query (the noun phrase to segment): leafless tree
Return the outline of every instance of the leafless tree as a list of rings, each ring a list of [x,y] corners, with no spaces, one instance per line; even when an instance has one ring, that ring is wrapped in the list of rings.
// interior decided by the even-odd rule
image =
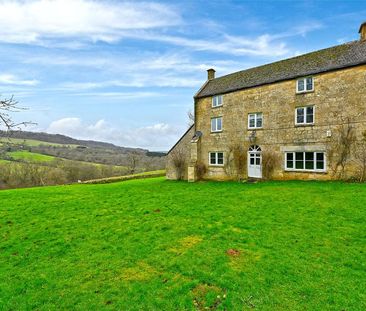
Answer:
[[[357,167],[358,165],[359,171],[358,180],[363,183],[366,179],[366,132],[365,130],[362,134],[362,138],[358,143],[355,149],[355,160]]]
[[[187,112],[188,122],[188,127],[190,127],[194,124],[195,120],[194,113],[193,114],[192,110],[190,110]]]
[[[129,170],[129,173],[132,174],[136,173],[136,170],[140,160],[140,156],[136,153],[134,152],[128,154],[128,162],[127,166]]]
[[[265,151],[263,152],[262,153],[262,159],[263,177],[264,179],[269,180],[273,177],[273,174],[275,169],[279,164],[280,160],[276,153],[269,151]]]
[[[338,179],[345,179],[345,167],[349,164],[350,160],[351,151],[356,139],[355,135],[354,128],[348,117],[343,124],[338,128],[337,133],[338,140],[333,141],[330,145],[328,152],[330,160],[330,163],[334,163],[331,168],[334,176]]]
[[[227,155],[227,159],[224,168],[227,175],[239,181],[243,179],[246,167],[247,161],[247,150],[246,145],[235,142],[232,142],[229,146]]]
[[[27,109],[18,105],[20,104],[15,100],[13,96],[8,99],[4,99],[0,100],[0,126],[4,127],[8,131],[15,129],[20,129],[21,126],[26,126],[35,123],[29,122],[22,122],[18,123],[14,121],[11,115],[13,113],[14,113],[25,110]]]
[[[173,150],[171,154],[171,160],[176,172],[176,176],[177,180],[181,180],[184,178],[184,174],[186,165],[185,154],[182,148],[178,148],[174,150]]]
[[[197,179],[198,181],[203,180],[205,173],[206,175],[207,170],[207,166],[202,162],[198,162],[195,164],[195,168]]]

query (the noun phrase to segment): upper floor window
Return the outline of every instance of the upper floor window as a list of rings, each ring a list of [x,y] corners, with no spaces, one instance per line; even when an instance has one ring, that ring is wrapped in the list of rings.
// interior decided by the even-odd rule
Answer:
[[[261,113],[250,113],[252,114],[248,114],[248,127],[249,129],[253,129],[262,128],[263,124],[263,114]]]
[[[296,88],[296,92],[299,93],[309,92],[314,90],[314,81],[313,77],[305,77],[307,78],[302,78],[297,80]]]
[[[223,105],[223,95],[216,95],[218,96],[214,96],[212,99],[212,107],[218,107]]]
[[[306,107],[300,107],[296,108],[296,112],[295,121],[296,125],[301,125],[314,124],[314,108],[313,106],[310,106]]]
[[[211,132],[221,132],[222,130],[222,117],[215,117],[217,118],[212,118],[211,121]]]
[[[209,155],[209,164],[211,165],[215,165],[220,166],[224,165],[224,153],[222,152],[210,152]]]

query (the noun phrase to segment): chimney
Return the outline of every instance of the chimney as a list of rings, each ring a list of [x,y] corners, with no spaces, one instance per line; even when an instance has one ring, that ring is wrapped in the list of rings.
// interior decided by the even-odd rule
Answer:
[[[360,35],[360,40],[362,41],[366,41],[366,22],[362,23],[364,24],[361,24],[359,31]]]
[[[208,69],[207,71],[208,75],[208,80],[211,80],[215,78],[215,70],[211,68],[212,69]]]

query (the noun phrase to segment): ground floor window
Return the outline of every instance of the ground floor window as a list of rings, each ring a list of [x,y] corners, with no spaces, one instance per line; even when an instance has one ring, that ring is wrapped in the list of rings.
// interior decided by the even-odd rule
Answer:
[[[326,161],[324,152],[286,152],[285,155],[286,156],[285,161],[285,170],[304,171],[309,171],[324,172],[326,169]]]
[[[224,153],[222,152],[210,152],[209,155],[209,164],[212,165],[221,165],[221,167],[224,163]]]

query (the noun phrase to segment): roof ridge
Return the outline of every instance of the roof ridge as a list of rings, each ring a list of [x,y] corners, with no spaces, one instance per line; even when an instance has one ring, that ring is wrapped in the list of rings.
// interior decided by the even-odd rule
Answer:
[[[359,42],[359,40],[356,40],[348,42],[342,44],[329,47],[318,50],[313,51],[303,54],[287,58],[269,63],[264,64],[248,68],[224,75],[211,80],[209,81],[214,81],[226,77],[254,69],[256,69],[270,65],[277,64],[286,61],[292,60],[313,54],[313,53],[317,53],[338,47],[354,44],[358,42]],[[199,93],[199,92],[200,91],[196,92]]]
[[[204,84],[194,98],[198,98],[222,94],[266,84],[271,84],[282,81],[341,69],[359,65],[366,64],[366,41],[356,40],[352,41],[303,54],[284,59],[235,72],[210,80]]]

